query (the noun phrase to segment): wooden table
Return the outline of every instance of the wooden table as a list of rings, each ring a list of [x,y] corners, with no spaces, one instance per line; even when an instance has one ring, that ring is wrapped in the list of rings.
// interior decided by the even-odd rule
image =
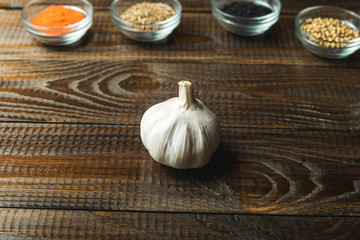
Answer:
[[[0,239],[253,239],[360,239],[360,51],[343,60],[325,60],[314,56],[303,48],[294,33],[294,18],[300,10],[310,6],[322,4],[338,6],[360,12],[359,0],[340,1],[312,0],[284,0],[280,18],[277,24],[264,35],[251,38],[235,36],[222,29],[212,16],[209,0],[182,0],[183,11],[181,24],[164,44],[143,44],[128,39],[113,25],[109,11],[110,1],[94,0],[94,23],[85,42],[75,48],[51,47],[40,44],[24,30],[20,17],[21,7],[26,1],[0,0],[0,156]],[[154,104],[176,96],[180,79],[193,81],[196,97],[203,101],[218,117],[221,128],[221,143],[210,164],[199,170],[176,170],[159,164],[151,159],[140,139],[139,125],[143,112]]]

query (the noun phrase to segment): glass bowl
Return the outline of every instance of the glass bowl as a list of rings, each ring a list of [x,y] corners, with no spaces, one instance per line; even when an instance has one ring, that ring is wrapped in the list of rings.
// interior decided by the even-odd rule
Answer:
[[[162,3],[167,4],[175,10],[175,15],[169,18],[162,21],[151,24],[142,24],[130,22],[122,19],[119,16],[122,12],[133,5],[137,3],[144,2],[144,0],[114,0],[110,7],[110,10],[114,24],[124,35],[134,40],[142,42],[156,42],[165,40],[174,30],[180,23],[181,17],[182,7],[179,1],[175,0],[147,0],[147,2]]]
[[[278,0],[236,0],[238,1],[230,0],[212,0],[212,11],[213,15],[220,25],[228,31],[241,36],[255,36],[263,33],[266,31],[278,21],[280,13],[281,7],[281,2]],[[255,4],[267,8],[272,11],[262,16],[252,17],[235,16],[224,12],[223,8],[229,4],[234,3],[232,2]]]
[[[360,37],[352,40],[339,42],[335,41],[326,41],[311,35],[303,30],[300,26],[309,18],[329,18],[338,19],[342,22],[344,22],[351,27],[359,31],[360,27],[360,16],[355,13],[341,8],[329,6],[314,6],[303,10],[298,14],[295,20],[296,34],[297,37],[305,48],[309,51],[315,55],[325,58],[330,59],[338,59],[346,57],[350,55],[356,51],[360,48]],[[319,43],[329,46],[334,46],[334,48],[330,47],[321,46]]]
[[[78,42],[85,34],[92,25],[93,12],[93,8],[91,3],[86,0],[57,0],[53,1],[45,0],[32,0],[25,5],[22,10],[21,16],[25,29],[31,34],[40,42],[45,44],[58,46],[69,45]],[[35,16],[43,10],[52,5],[63,5],[78,11],[82,13],[86,17],[80,21],[70,25],[63,27],[52,28],[46,27],[42,27],[35,25],[31,23]]]

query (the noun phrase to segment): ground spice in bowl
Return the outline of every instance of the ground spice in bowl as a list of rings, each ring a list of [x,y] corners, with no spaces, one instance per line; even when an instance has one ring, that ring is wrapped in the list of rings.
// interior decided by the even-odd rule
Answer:
[[[330,18],[324,18],[318,17],[316,18],[309,18],[305,20],[301,27],[305,32],[313,36],[315,38],[310,38],[310,40],[319,45],[328,48],[344,48],[347,44],[342,42],[349,41],[360,37],[359,31],[351,27],[345,22],[338,19]]]
[[[231,3],[224,6],[221,10],[226,13],[237,17],[249,17],[251,18],[264,16],[272,12],[273,12],[272,8],[263,4],[259,4],[258,2],[231,2]]]
[[[133,25],[129,26],[141,31],[152,31],[157,30],[158,26],[146,26],[152,24],[163,21],[175,15],[175,12],[173,8],[167,4],[158,2],[160,3],[148,2],[145,1],[135,4],[119,14],[119,18],[132,23],[141,24],[145,26]]]
[[[53,29],[45,30],[39,29],[39,30],[54,36],[62,35],[73,31],[73,29],[60,29],[62,28],[78,22],[85,18],[85,15],[79,11],[78,11],[71,7],[60,5],[51,5],[39,13],[35,16],[31,23],[37,26],[49,28],[60,28],[58,29]]]

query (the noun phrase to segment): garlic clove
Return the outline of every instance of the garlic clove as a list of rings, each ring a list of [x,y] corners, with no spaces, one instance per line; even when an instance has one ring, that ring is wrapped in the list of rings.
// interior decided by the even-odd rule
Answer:
[[[179,97],[173,98],[150,107],[144,114],[141,120],[140,129],[141,138],[144,145],[147,149],[154,160],[162,164],[172,167],[181,169],[202,167],[210,161],[212,155],[217,148],[220,142],[220,128],[216,116],[199,100],[194,97],[191,81],[181,81],[179,84]]]

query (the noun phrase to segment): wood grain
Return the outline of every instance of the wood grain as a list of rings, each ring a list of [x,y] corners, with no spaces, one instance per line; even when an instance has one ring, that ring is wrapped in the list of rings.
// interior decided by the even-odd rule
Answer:
[[[348,59],[337,61],[326,61],[313,56],[302,49],[294,34],[292,19],[284,18],[265,36],[253,39],[240,38],[228,33],[222,29],[209,14],[184,14],[183,21],[176,34],[167,44],[153,45],[139,44],[126,38],[114,28],[109,15],[102,11],[97,14],[92,37],[86,44],[78,48],[52,48],[39,44],[27,34],[13,11],[0,10],[1,30],[0,41],[4,43],[0,49],[0,61],[1,107],[0,120],[5,121],[58,122],[138,124],[142,113],[151,105],[177,95],[177,81],[182,80],[194,81],[197,97],[218,115],[223,126],[255,127],[261,125],[266,127],[301,128],[323,128],[332,127],[346,129],[357,129],[359,125],[359,103],[358,70],[360,66],[359,54],[355,54]]]
[[[220,239],[267,239],[271,240],[280,239],[356,239],[359,235],[360,224],[359,218],[351,217],[346,218],[334,217],[309,217],[277,216],[264,216],[201,214],[188,214],[180,213],[176,214],[143,212],[97,212],[29,209],[10,209],[0,209],[0,238],[5,239],[103,239]]]
[[[5,207],[22,207],[111,210],[136,210],[184,212],[192,211],[201,212],[283,214],[314,215],[359,215],[360,195],[360,150],[359,131],[299,130],[270,129],[222,128],[222,144],[209,165],[202,169],[181,171],[162,166],[151,159],[140,142],[138,126],[51,124],[7,124],[0,126],[2,160],[0,164],[0,206]]]
[[[178,81],[189,80],[193,82],[196,96],[208,106],[218,117],[223,127],[255,127],[260,126],[282,128],[319,128],[358,129],[360,125],[359,114],[360,89],[358,85],[358,69],[350,67],[345,69],[340,67],[309,66],[303,71],[303,66],[259,65],[244,65],[215,63],[211,64],[187,63],[161,63],[119,62],[95,60],[52,61],[0,60],[1,67],[0,86],[1,86],[0,119],[4,121],[59,122],[139,124],[142,114],[152,105],[177,96],[178,92]]]
[[[294,24],[295,15],[303,8],[315,5],[334,5],[360,12],[359,1],[311,0],[284,0],[280,19],[276,25],[263,35],[251,38],[239,37],[224,31],[212,16],[210,0],[181,0],[183,11],[180,27],[162,44],[142,44],[127,38],[113,25],[109,11],[110,0],[102,1],[94,0],[94,24],[86,37],[77,45],[69,47],[51,47],[40,44],[24,29],[20,17],[21,7],[26,1],[0,1],[0,239],[310,239],[358,239],[360,235],[360,89],[359,84],[360,52],[344,59],[332,61],[318,58],[306,51],[295,37]],[[177,82],[181,80],[190,80],[194,83],[196,97],[203,101],[218,117],[221,127],[221,144],[208,166],[195,170],[176,170],[161,165],[153,161],[142,144],[139,135],[139,122],[144,111],[154,104],[177,95]]]

